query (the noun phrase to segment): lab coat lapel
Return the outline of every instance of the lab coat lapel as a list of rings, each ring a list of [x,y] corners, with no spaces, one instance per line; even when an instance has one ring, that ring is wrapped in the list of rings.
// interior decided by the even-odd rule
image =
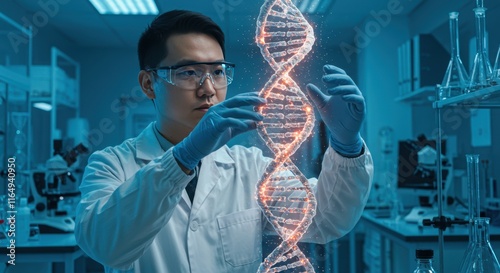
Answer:
[[[204,158],[201,165],[200,174],[194,200],[192,207],[191,215],[195,215],[200,209],[203,204],[209,195],[214,189],[219,182],[221,175],[221,171],[224,171],[229,168],[234,168],[234,162],[233,158],[229,154],[229,149],[227,146],[223,146],[223,147]]]

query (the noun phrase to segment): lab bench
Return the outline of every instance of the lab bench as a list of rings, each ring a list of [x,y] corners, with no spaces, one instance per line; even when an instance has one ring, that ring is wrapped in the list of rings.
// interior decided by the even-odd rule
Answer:
[[[415,223],[408,223],[401,218],[396,220],[382,217],[377,217],[376,214],[368,210],[363,213],[360,223],[364,226],[365,232],[365,243],[363,251],[363,259],[366,273],[371,273],[382,272],[386,273],[397,272],[411,272],[416,268],[415,253],[415,249],[433,249],[435,268],[440,268],[437,266],[438,260],[438,240],[439,230],[433,227],[425,226],[420,226]],[[444,239],[444,267],[446,272],[457,272],[462,258],[469,241],[469,234],[467,225],[455,225],[443,231]],[[500,254],[500,227],[490,225],[490,241],[495,252]]]
[[[62,234],[40,234],[38,240],[31,240],[23,244],[15,244],[15,266],[19,265],[23,265],[34,263],[64,263],[64,273],[75,273],[75,261],[85,254],[83,252],[77,244],[73,233],[66,233]],[[3,238],[0,242],[0,261],[2,265],[0,268],[0,272],[4,272],[5,265],[10,259],[8,255],[10,250],[7,247],[7,240]]]

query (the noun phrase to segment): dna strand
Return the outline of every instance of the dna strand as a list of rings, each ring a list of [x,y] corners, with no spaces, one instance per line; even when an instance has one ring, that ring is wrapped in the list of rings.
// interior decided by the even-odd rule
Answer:
[[[257,126],[258,134],[275,155],[274,160],[269,165],[257,184],[256,199],[266,217],[283,241],[268,255],[260,265],[258,272],[278,272],[287,271],[314,272],[314,268],[302,251],[298,248],[297,243],[307,230],[316,212],[316,200],[307,179],[290,159],[300,146],[312,132],[314,125],[314,112],[310,103],[295,81],[289,76],[289,72],[302,60],[312,48],[315,39],[313,29],[295,5],[289,0],[266,0],[262,7],[257,21],[256,42],[260,49],[263,56],[273,69],[274,73],[266,83],[258,95],[267,99],[267,104],[255,109],[265,117]]]

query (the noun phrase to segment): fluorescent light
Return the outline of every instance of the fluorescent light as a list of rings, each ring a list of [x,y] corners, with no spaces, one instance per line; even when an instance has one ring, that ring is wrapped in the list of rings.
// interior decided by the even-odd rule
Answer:
[[[130,15],[155,15],[159,13],[159,12],[154,0],[89,0],[100,14]]]
[[[52,109],[52,108],[51,104],[50,104],[43,102],[38,102],[33,104],[34,107],[44,111],[51,111]]]
[[[334,4],[335,0],[292,0],[292,1],[299,9],[302,13],[317,14],[322,14],[328,12],[332,6]]]

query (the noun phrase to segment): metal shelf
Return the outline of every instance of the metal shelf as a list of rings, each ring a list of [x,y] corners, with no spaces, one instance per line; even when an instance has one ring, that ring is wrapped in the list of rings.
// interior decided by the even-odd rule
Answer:
[[[30,88],[30,79],[28,76],[17,73],[7,68],[9,67],[0,66],[0,81],[6,82],[29,92]]]
[[[433,108],[455,107],[458,106],[466,106],[472,108],[491,108],[500,107],[500,84],[495,86],[489,87],[472,92],[449,98],[444,100],[436,101],[433,104]]]
[[[409,93],[396,98],[395,100],[396,102],[400,102],[416,104],[429,104],[434,101],[435,101],[435,95],[436,91],[434,86],[426,86],[413,91]]]

